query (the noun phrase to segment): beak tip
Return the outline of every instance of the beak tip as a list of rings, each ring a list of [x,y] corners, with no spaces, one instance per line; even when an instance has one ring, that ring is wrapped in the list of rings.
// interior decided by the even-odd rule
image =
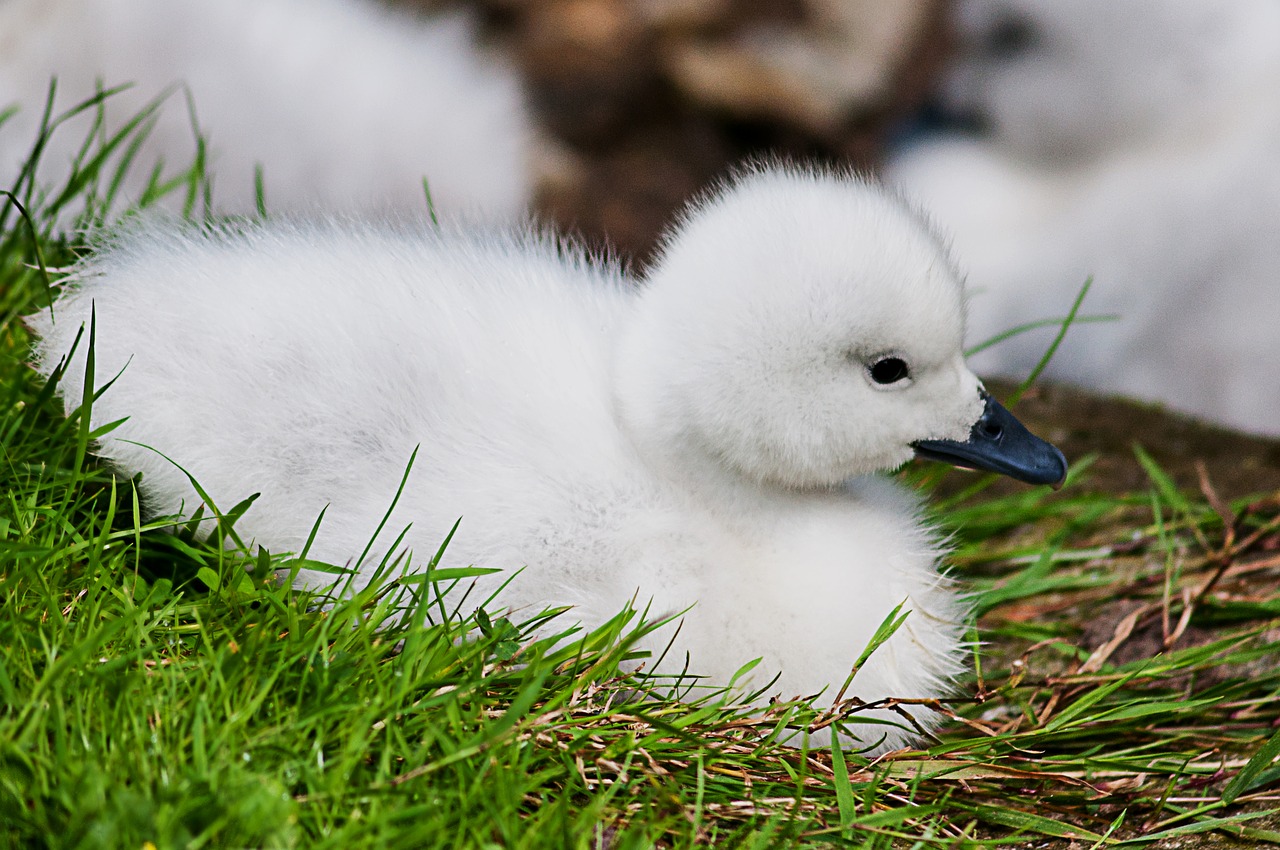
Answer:
[[[1052,489],[1056,491],[1061,490],[1065,483],[1068,474],[1069,468],[1068,462],[1062,452],[1056,446],[1052,446],[1054,452],[1056,456],[1056,479],[1049,483]]]
[[[1026,483],[1037,485],[1047,485],[1056,491],[1062,489],[1065,483],[1069,469],[1068,462],[1062,452],[1055,446],[1046,442],[1038,441],[1044,455],[1037,464],[1026,469],[1025,474],[1020,478]],[[1012,477],[1020,477],[1015,473]]]

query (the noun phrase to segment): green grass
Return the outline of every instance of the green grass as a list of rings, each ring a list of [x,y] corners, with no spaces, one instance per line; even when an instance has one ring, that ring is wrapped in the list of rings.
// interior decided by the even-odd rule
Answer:
[[[779,743],[784,726],[808,726],[819,744],[856,704],[825,712],[800,704],[757,713],[725,703],[724,696],[620,671],[644,622],[632,611],[575,642],[556,641],[568,618],[552,613],[523,622],[439,608],[438,587],[470,576],[438,569],[422,582],[377,581],[349,600],[290,591],[269,578],[291,559],[236,550],[230,511],[219,534],[229,549],[142,514],[133,485],[95,462],[86,419],[69,418],[25,365],[30,340],[18,318],[48,300],[50,282],[78,248],[49,237],[53,211],[106,187],[85,214],[102,218],[113,203],[110,174],[147,124],[143,120],[110,140],[112,156],[91,145],[67,188],[41,196],[25,184],[0,210],[0,845],[67,847],[770,847],[1159,846],[1201,832],[1241,847],[1279,843],[1280,663],[1280,500],[1277,495],[1225,505],[1211,491],[1183,493],[1144,455],[1152,486],[1142,493],[1091,493],[1085,458],[1061,493],[1031,488],[1001,499],[985,495],[982,479],[957,496],[935,500],[937,520],[954,535],[954,570],[976,599],[974,672],[955,699],[935,706],[953,720],[931,748],[881,761]],[[203,185],[198,168],[161,188],[197,198]],[[909,470],[915,486],[933,487],[938,469]]]

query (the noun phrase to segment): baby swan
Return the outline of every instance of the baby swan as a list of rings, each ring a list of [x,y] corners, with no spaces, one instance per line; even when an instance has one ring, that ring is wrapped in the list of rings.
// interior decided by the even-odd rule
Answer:
[[[852,175],[759,166],[692,206],[669,234],[660,258],[643,281],[632,281],[616,266],[527,233],[338,222],[270,222],[204,228],[154,222],[127,229],[82,263],[56,307],[29,320],[40,335],[36,367],[50,376],[82,327],[96,315],[96,387],[114,380],[92,407],[93,426],[125,420],[101,440],[99,452],[129,476],[139,473],[146,506],[152,513],[193,512],[201,499],[168,457],[191,472],[219,507],[261,493],[237,528],[274,552],[300,550],[321,509],[326,509],[311,556],[353,566],[386,510],[415,446],[418,456],[389,524],[422,564],[461,516],[445,565],[524,568],[498,600],[527,613],[566,603],[584,625],[600,624],[635,597],[657,615],[689,609],[668,659],[721,685],[753,657],[757,686],[779,675],[771,694],[834,696],[875,629],[904,600],[907,622],[859,673],[849,693],[863,698],[943,696],[960,665],[964,605],[936,569],[941,547],[921,521],[913,494],[873,473],[897,467],[919,453],[1040,483],[1060,483],[1067,467],[1059,451],[1029,434],[989,396],[963,362],[964,287],[939,237],[901,200]],[[854,731],[879,752],[914,739],[910,730],[866,723]],[[69,410],[82,396],[85,362],[81,343],[60,386]],[[510,573],[480,579],[480,600]],[[371,571],[378,546],[357,568]]]

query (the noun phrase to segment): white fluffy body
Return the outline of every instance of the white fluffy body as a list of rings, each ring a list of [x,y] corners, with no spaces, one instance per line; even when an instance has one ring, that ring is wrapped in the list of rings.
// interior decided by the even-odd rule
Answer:
[[[634,598],[661,615],[690,607],[670,657],[721,684],[751,658],[763,657],[751,680],[758,685],[781,673],[775,692],[787,697],[837,690],[883,617],[905,600],[908,622],[861,670],[851,692],[865,698],[942,696],[960,665],[964,607],[937,568],[940,544],[919,519],[915,497],[874,473],[904,463],[920,438],[964,440],[983,409],[979,382],[963,364],[963,287],[941,242],[903,202],[858,178],[759,168],[689,210],[645,281],[630,281],[617,267],[528,234],[328,222],[273,222],[202,230],[154,222],[120,234],[80,265],[54,311],[29,320],[40,335],[36,368],[51,375],[79,331],[96,315],[96,387],[115,380],[92,407],[94,426],[129,417],[100,444],[100,453],[129,475],[139,473],[151,512],[192,512],[201,500],[171,458],[195,476],[220,507],[262,493],[237,528],[274,552],[299,550],[320,511],[328,508],[310,556],[353,564],[377,527],[416,445],[420,452],[385,535],[361,569],[369,569],[401,527],[419,568],[461,516],[445,564],[524,569],[499,600],[528,614],[563,603],[587,626],[602,623]],[[867,365],[889,351],[911,363],[911,378],[886,387],[872,382]],[[84,344],[62,380],[69,411],[82,395]],[[887,750],[914,736],[876,726],[864,734]],[[480,580],[481,599],[509,574]]]
[[[1280,99],[1280,5],[1270,0],[1125,0],[1081,0],[1067,4],[1043,0],[960,0],[956,7],[962,50],[945,88],[950,104],[990,125],[987,136],[943,135],[901,152],[889,165],[886,178],[925,204],[948,231],[967,267],[971,291],[971,343],[1025,322],[1063,315],[1088,275],[1095,279],[1083,313],[1120,315],[1120,321],[1075,327],[1049,368],[1051,378],[1158,402],[1246,430],[1280,435],[1280,331]],[[976,369],[991,373],[1024,374],[1040,358],[1051,330],[1012,340],[973,358]]]
[[[134,87],[106,100],[107,131],[120,127],[150,101],[180,83],[190,92],[199,129],[208,139],[215,205],[222,212],[244,213],[254,210],[254,166],[264,168],[266,201],[271,210],[425,211],[422,177],[428,177],[435,202],[445,210],[472,210],[501,218],[520,215],[529,202],[531,125],[516,72],[476,47],[471,22],[459,15],[421,19],[358,0],[0,0],[0,109],[17,104],[21,110],[0,128],[0,187],[9,188],[34,142],[52,77],[57,77],[57,112],[68,109],[103,88],[133,82]],[[139,197],[158,160],[174,175],[195,160],[196,138],[184,92],[177,88],[165,101],[153,132],[127,175],[123,191],[129,200]],[[55,132],[40,171],[41,183],[59,185],[92,124],[87,114]]]

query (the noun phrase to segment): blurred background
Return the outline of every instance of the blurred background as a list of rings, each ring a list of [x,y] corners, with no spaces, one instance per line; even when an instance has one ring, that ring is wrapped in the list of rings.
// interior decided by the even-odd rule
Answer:
[[[752,154],[783,154],[869,168],[879,164],[887,140],[922,104],[943,59],[944,6],[936,0],[564,0],[237,0],[212,5],[202,0],[0,0],[0,105],[19,100],[28,124],[6,128],[0,150],[11,174],[31,143],[20,131],[32,132],[51,74],[59,77],[59,104],[92,94],[94,84],[137,83],[136,89],[111,101],[122,118],[176,81],[189,85],[201,131],[207,135],[217,203],[235,209],[253,164],[238,151],[250,148],[265,169],[268,205],[285,206],[294,190],[285,183],[331,179],[319,165],[297,170],[291,164],[322,143],[357,170],[366,150],[383,150],[384,170],[393,170],[402,136],[422,144],[450,135],[486,154],[492,169],[504,170],[517,154],[496,144],[495,136],[521,136],[528,185],[517,188],[543,216],[597,244],[610,244],[626,257],[644,258],[675,209],[733,164]],[[181,92],[163,107],[175,125],[158,154],[173,165],[194,148]],[[474,184],[485,181],[482,167],[442,156],[421,162],[434,183],[451,182],[450,172],[465,170]],[[327,133],[307,113],[309,103],[326,103]],[[519,118],[470,117],[476,102]],[[431,112],[437,129],[415,125],[409,116]],[[260,138],[277,131],[295,136],[272,147]],[[501,76],[512,75],[522,94],[514,95]],[[364,125],[360,138],[340,130]]]
[[[946,54],[947,12],[942,0],[657,0],[474,0],[451,2],[401,1],[431,11],[463,5],[479,15],[486,37],[515,62],[526,85],[534,119],[553,142],[540,166],[536,206],[556,223],[641,261],[651,252],[661,228],[684,201],[747,156],[779,154],[875,170],[882,162],[889,141],[911,124],[932,91]]]

